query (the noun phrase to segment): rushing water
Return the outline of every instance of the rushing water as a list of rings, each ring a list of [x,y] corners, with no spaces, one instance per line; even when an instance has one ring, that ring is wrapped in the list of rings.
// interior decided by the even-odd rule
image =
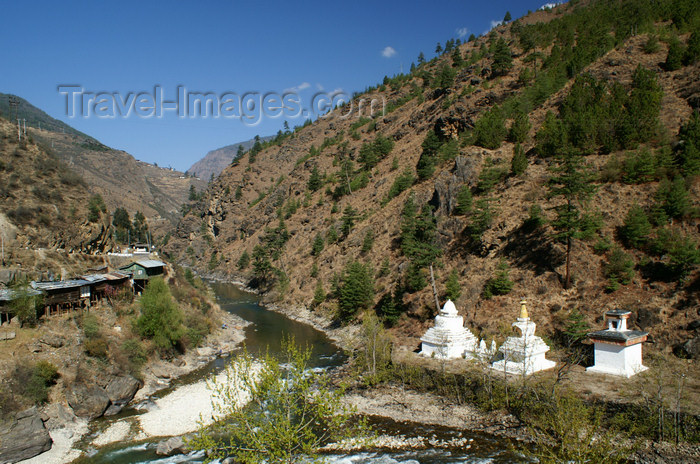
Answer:
[[[224,283],[212,283],[218,302],[222,308],[252,323],[246,329],[245,347],[253,355],[264,354],[268,349],[271,354],[278,353],[283,336],[291,336],[301,345],[307,344],[312,350],[311,367],[330,367],[340,365],[345,359],[344,355],[328,338],[325,334],[311,327],[264,308],[256,295],[241,290],[232,284]],[[409,437],[421,436],[426,437],[435,436],[442,439],[465,437],[473,439],[468,449],[444,449],[405,451],[356,452],[340,455],[328,455],[328,462],[340,464],[363,464],[367,463],[386,464],[493,463],[528,462],[509,450],[508,444],[499,439],[481,434],[464,434],[450,429],[407,423],[398,423],[387,419],[371,418],[370,422],[378,432]],[[120,464],[143,463],[155,464],[186,463],[198,463],[203,461],[203,455],[199,453],[166,457],[156,455],[155,450],[156,441],[133,443],[120,443],[102,448],[97,454],[80,462]],[[227,359],[218,359],[205,368],[182,378],[174,386],[196,381],[223,367]],[[135,410],[125,411],[124,415],[136,414]]]

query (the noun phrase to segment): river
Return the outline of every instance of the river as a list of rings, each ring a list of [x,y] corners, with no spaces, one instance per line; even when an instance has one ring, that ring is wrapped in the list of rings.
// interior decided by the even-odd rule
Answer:
[[[453,449],[433,449],[410,451],[353,452],[341,455],[328,455],[328,462],[343,464],[362,464],[366,463],[389,464],[486,463],[514,463],[529,462],[510,450],[509,444],[502,439],[476,433],[462,432],[450,429],[411,423],[402,423],[380,418],[368,418],[377,432],[408,437],[435,437],[444,440],[465,438],[469,445]],[[222,309],[237,315],[251,323],[245,330],[245,347],[252,355],[259,355],[267,351],[278,354],[283,336],[291,336],[301,345],[307,344],[312,348],[311,367],[329,368],[342,364],[346,358],[342,352],[324,333],[304,324],[292,320],[283,315],[266,309],[260,304],[257,295],[242,291],[233,284],[213,282],[212,286]],[[145,442],[133,443],[124,442],[104,447],[91,457],[80,459],[81,463],[109,464],[146,463],[154,464],[181,463],[196,463],[204,461],[201,454],[172,456],[165,458],[155,454],[155,445],[159,439]],[[221,358],[213,362],[207,367],[180,379],[169,389],[158,394],[164,394],[179,386],[197,381],[222,369],[228,358]],[[139,414],[134,409],[124,414]]]

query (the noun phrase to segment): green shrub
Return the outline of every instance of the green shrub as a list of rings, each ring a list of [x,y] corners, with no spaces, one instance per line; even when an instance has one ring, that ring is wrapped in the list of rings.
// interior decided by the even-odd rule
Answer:
[[[415,178],[411,169],[407,167],[402,173],[395,178],[383,202],[385,204],[413,185]]]
[[[630,208],[624,221],[623,225],[620,229],[620,236],[627,245],[631,247],[640,249],[647,243],[650,232],[651,233],[652,227],[644,210],[639,205],[635,204]]]
[[[496,295],[504,295],[510,293],[515,283],[509,279],[509,267],[507,263],[503,258],[499,262],[495,276],[489,279],[484,286],[482,294],[482,298],[489,299]]]
[[[13,379],[17,386],[17,391],[34,404],[39,405],[48,401],[48,395],[50,386],[54,385],[58,376],[58,371],[56,366],[47,361],[40,361],[33,365],[25,365],[17,366]]]
[[[164,349],[170,349],[179,341],[184,332],[182,326],[183,314],[174,301],[167,285],[162,278],[157,277],[150,280],[143,292],[140,302],[141,314],[136,322],[136,327],[142,336],[152,339],[157,347]]]
[[[101,359],[105,360],[108,358],[108,354],[109,348],[106,340],[102,337],[88,338],[84,343],[84,350],[87,355],[92,357]]]
[[[134,369],[137,373],[147,360],[147,354],[142,344],[139,340],[131,338],[126,340],[122,343],[121,348],[123,352],[127,357],[130,362],[135,369]]]
[[[505,127],[505,120],[501,108],[495,106],[478,119],[474,128],[474,144],[488,149],[495,149],[500,147],[502,141],[505,139],[508,132]]]
[[[527,168],[528,165],[528,161],[523,148],[520,143],[516,143],[513,156],[511,162],[511,173],[516,176],[523,174]]]
[[[634,275],[634,262],[632,258],[621,250],[623,249],[616,246],[608,256],[608,260],[604,265],[604,272],[605,276],[608,280],[608,285],[606,286],[606,290],[611,291],[617,290],[621,285],[625,285],[629,283]]]
[[[471,190],[467,184],[462,185],[456,197],[457,203],[453,212],[458,215],[467,215],[471,210],[473,201],[472,196]]]
[[[446,298],[456,301],[460,297],[461,293],[461,287],[459,281],[459,276],[457,270],[453,269],[448,276],[445,285],[445,294]]]
[[[84,334],[89,339],[95,338],[99,336],[100,332],[100,326],[99,322],[97,318],[94,314],[85,314],[82,319],[82,326]]]

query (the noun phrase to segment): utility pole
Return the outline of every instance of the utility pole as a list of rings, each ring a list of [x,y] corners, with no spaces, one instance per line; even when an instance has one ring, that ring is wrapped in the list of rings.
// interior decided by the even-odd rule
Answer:
[[[434,297],[437,311],[438,315],[440,311],[440,308],[438,296],[435,283],[433,268],[432,263],[430,266],[430,270],[431,284]]]
[[[8,97],[8,101],[10,110],[9,119],[13,119],[13,115],[12,114],[14,108],[14,118],[17,118],[17,109],[19,105],[20,101],[17,97],[11,95],[9,96]]]
[[[21,121],[18,117],[17,121],[18,123],[18,141],[21,142]]]
[[[23,119],[23,134],[25,137],[26,139],[26,119]]]

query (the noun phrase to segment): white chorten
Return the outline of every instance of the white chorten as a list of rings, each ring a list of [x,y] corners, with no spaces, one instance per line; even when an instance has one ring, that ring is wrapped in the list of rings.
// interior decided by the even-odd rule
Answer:
[[[513,336],[509,337],[499,349],[503,355],[503,359],[493,363],[491,368],[502,372],[504,371],[510,374],[525,375],[529,375],[535,372],[552,368],[557,364],[545,358],[545,353],[550,350],[546,343],[539,337],[535,335],[536,324],[530,320],[526,306],[526,300],[522,299],[521,302],[520,316],[512,326],[517,327],[521,332],[521,336],[517,337]]]
[[[647,369],[642,363],[642,343],[647,340],[648,333],[640,331],[628,330],[627,321],[631,313],[624,310],[611,310],[606,313],[608,329],[591,333],[587,336],[594,342],[594,365],[587,368],[587,371],[627,377],[628,378]]]
[[[421,339],[421,355],[445,359],[452,359],[472,356],[478,346],[478,341],[475,337],[468,329],[463,326],[463,317],[458,315],[456,308],[453,302],[449,298],[435,319],[435,326],[429,329]]]

